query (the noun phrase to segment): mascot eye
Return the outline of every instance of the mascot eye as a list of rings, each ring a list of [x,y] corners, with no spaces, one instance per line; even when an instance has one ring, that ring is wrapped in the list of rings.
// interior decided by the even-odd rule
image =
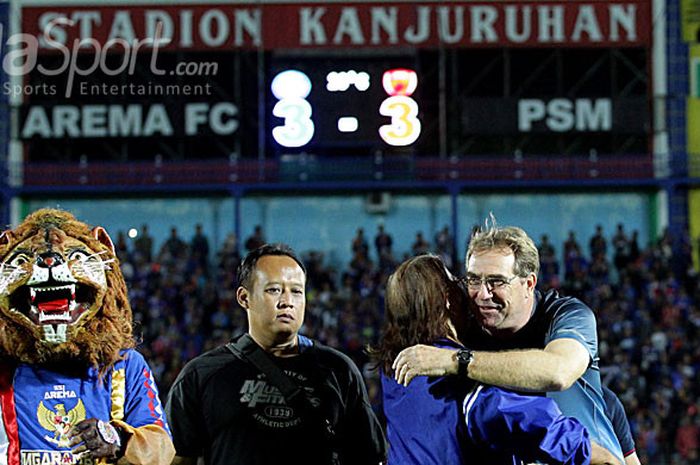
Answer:
[[[71,252],[69,256],[69,260],[74,261],[72,260],[85,261],[88,257],[88,256],[85,252],[78,250]]]
[[[16,256],[9,262],[10,265],[15,266],[21,266],[29,262],[29,257],[23,254],[20,254]]]

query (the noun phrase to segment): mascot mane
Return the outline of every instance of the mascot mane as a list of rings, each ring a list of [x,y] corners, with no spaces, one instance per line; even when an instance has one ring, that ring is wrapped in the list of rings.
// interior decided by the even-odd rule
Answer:
[[[104,229],[90,227],[67,212],[53,209],[42,209],[31,214],[14,230],[5,231],[0,238],[0,260],[4,268],[18,246],[26,241],[44,241],[43,237],[49,237],[49,231],[60,230],[58,236],[72,238],[83,244],[103,260],[106,279],[106,288],[100,306],[86,314],[84,318],[70,328],[70,335],[65,342],[51,344],[42,339],[40,331],[25,318],[10,310],[10,298],[7,285],[3,287],[4,292],[0,296],[0,357],[30,364],[67,363],[78,361],[97,368],[101,374],[105,373],[121,358],[120,351],[135,346],[132,330],[132,312],[128,301],[126,285],[112,243]]]

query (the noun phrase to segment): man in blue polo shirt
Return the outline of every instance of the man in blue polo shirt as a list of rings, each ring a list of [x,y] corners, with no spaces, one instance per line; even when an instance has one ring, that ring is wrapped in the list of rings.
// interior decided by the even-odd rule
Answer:
[[[564,415],[575,417],[588,429],[592,439],[612,452],[623,462],[623,455],[610,420],[606,414],[598,364],[598,346],[595,316],[590,308],[577,299],[561,297],[554,291],[543,294],[535,290],[539,268],[539,257],[536,246],[522,229],[514,227],[497,228],[492,217],[491,225],[473,236],[468,249],[466,282],[472,312],[481,327],[462,338],[469,341],[472,350],[457,351],[421,345],[407,348],[398,355],[394,363],[395,379],[406,386],[416,375],[440,376],[461,373],[476,381],[526,392],[545,392],[558,403]]]
[[[615,393],[605,386],[603,386],[603,395],[606,406],[606,412],[611,420],[616,436],[621,446],[625,461],[625,465],[641,465],[640,461],[636,453],[636,447],[634,442],[634,438],[631,432],[629,423],[622,403]]]

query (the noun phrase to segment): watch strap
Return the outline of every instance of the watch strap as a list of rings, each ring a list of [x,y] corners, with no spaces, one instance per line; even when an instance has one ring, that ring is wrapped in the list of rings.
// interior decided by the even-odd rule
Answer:
[[[473,359],[473,352],[468,349],[458,349],[456,356],[458,364],[458,376],[468,376],[468,369],[470,364]]]

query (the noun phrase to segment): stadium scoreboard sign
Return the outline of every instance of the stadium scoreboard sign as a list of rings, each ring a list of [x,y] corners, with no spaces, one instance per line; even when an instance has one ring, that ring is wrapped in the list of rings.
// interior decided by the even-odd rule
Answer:
[[[532,98],[499,98],[463,99],[462,127],[465,133],[474,134],[558,133],[574,132],[614,132],[618,134],[627,134],[644,133],[647,129],[648,99],[641,97],[613,98],[580,98],[574,99],[561,97],[552,99]]]
[[[161,23],[165,49],[199,50],[248,48],[285,49],[291,48],[386,47],[406,46],[419,47],[449,46],[454,47],[526,47],[570,45],[590,47],[605,46],[637,46],[649,43],[649,1],[575,1],[543,2],[364,2],[291,3],[285,2],[237,2],[233,4],[207,5],[186,4],[173,6],[147,5],[98,7],[40,7],[23,9],[23,31],[39,36],[57,19],[48,37],[40,39],[43,47],[50,47],[49,40],[65,45],[81,39],[92,38],[105,42],[114,38],[136,39],[155,36],[157,25]]]
[[[35,137],[50,139],[55,138],[104,138],[163,137],[172,136],[177,133],[187,136],[214,135],[231,135],[238,129],[237,107],[229,102],[219,102],[211,104],[206,102],[190,102],[183,105],[101,104],[69,105],[34,105],[22,109],[22,120],[21,137],[26,140]]]
[[[434,155],[460,144],[460,136],[476,135],[608,133],[648,135],[648,91],[622,97],[597,88],[577,93],[559,84],[546,93],[523,91],[516,98],[501,91],[461,84],[484,70],[483,56],[496,56],[504,49],[522,63],[533,50],[567,49],[568,55],[612,48],[636,56],[642,52],[640,69],[646,69],[650,39],[650,1],[632,1],[468,2],[374,2],[186,4],[129,4],[109,6],[59,5],[23,7],[22,31],[34,38],[21,43],[28,55],[36,51],[37,61],[21,68],[28,71],[18,92],[23,95],[18,136],[27,143],[30,159],[57,148],[56,139],[99,139],[133,143],[127,152],[150,150],[146,138],[187,148],[183,140],[215,157],[228,151],[250,156],[309,152],[335,155],[373,154],[377,151]],[[169,94],[166,89],[193,86],[199,93]],[[511,70],[501,70],[498,81],[510,79]],[[90,151],[89,142],[78,150]]]

